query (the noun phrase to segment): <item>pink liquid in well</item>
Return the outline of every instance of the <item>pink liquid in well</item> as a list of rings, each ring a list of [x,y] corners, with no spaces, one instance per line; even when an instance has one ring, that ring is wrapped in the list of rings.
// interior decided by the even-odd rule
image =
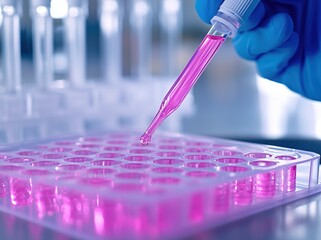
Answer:
[[[253,181],[251,177],[249,177],[244,179],[233,181],[235,182],[231,184],[231,188],[233,197],[233,201],[234,205],[248,205],[252,203],[253,197]]]
[[[261,173],[254,176],[254,185],[256,197],[261,198],[270,198],[274,196],[276,192],[276,174],[275,171]],[[269,167],[277,165],[277,162],[260,160],[256,160],[258,161],[254,161],[250,162],[250,165],[262,168]]]
[[[61,225],[65,227],[68,226],[77,226],[77,228],[79,228],[84,224],[87,219],[87,211],[86,211],[88,207],[87,205],[88,203],[83,195],[75,192],[67,191],[66,192],[62,192],[61,196],[60,205],[60,217],[59,221]]]
[[[31,187],[30,182],[26,181],[28,180],[23,180],[15,178],[11,178],[10,181],[10,198],[12,205],[27,205],[31,203],[32,202],[31,191],[32,190]]]
[[[216,187],[215,188],[213,192],[213,200],[211,204],[211,209],[213,212],[214,213],[222,213],[227,212],[229,208],[230,200],[229,195],[230,197],[230,191],[229,184],[224,183],[224,184],[219,185]]]
[[[296,176],[297,166],[295,165],[281,170],[281,190],[287,192],[291,192],[295,191],[296,187]]]
[[[42,219],[45,216],[51,216],[55,214],[59,209],[59,207],[57,201],[56,190],[54,186],[50,186],[40,185],[34,187],[34,200],[36,203],[37,212],[38,218]]]
[[[291,155],[278,155],[274,152],[270,153],[269,147],[257,152],[257,146],[251,147],[245,143],[235,145],[227,140],[220,142],[218,138],[213,141],[206,138],[190,137],[174,134],[172,138],[163,133],[156,137],[150,146],[142,146],[137,140],[137,134],[133,134],[123,138],[106,134],[100,141],[99,147],[89,145],[82,139],[73,142],[72,147],[54,146],[54,142],[50,142],[42,149],[38,149],[39,154],[31,156],[32,152],[25,153],[19,149],[0,153],[0,200],[4,208],[15,211],[31,220],[39,220],[56,228],[74,231],[77,235],[84,233],[88,239],[156,239],[179,238],[189,232],[188,227],[199,228],[215,224],[216,220],[230,221],[228,217],[236,218],[243,217],[242,212],[263,210],[266,204],[281,204],[285,196],[303,195],[304,184],[299,186],[298,176],[302,174],[300,164],[305,161],[302,154],[290,151]],[[128,140],[126,145],[117,144],[122,140]],[[36,148],[30,145],[30,149]]]
[[[276,176],[275,171],[272,171],[268,173],[257,174],[254,179],[255,182],[254,183],[256,196],[259,198],[270,198],[274,196],[276,192]]]
[[[204,39],[185,68],[179,76],[165,97],[162,102],[159,110],[150,125],[142,136],[141,135],[140,141],[143,145],[147,145],[150,143],[152,135],[155,131],[169,115],[177,109],[183,101],[206,67],[224,41],[225,39],[224,37],[207,35]]]
[[[8,191],[7,186],[8,188],[8,178],[5,176],[0,175],[0,198],[6,196],[6,195]]]
[[[192,223],[196,223],[201,222],[204,220],[206,212],[205,203],[206,195],[205,197],[203,192],[198,192],[193,194],[190,197],[190,209],[189,216]]]
[[[281,191],[287,192],[291,192],[295,191],[296,187],[296,177],[297,167],[298,166],[294,165],[282,170],[281,171]],[[277,156],[276,158],[280,160],[289,161],[297,160],[296,159],[296,158],[292,156],[288,156],[284,155],[286,156]]]

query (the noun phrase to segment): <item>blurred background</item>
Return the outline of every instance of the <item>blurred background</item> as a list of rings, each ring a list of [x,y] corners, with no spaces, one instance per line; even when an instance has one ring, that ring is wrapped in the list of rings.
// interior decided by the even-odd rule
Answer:
[[[210,27],[199,19],[194,9],[194,0],[90,0],[12,1],[1,1],[1,50],[0,75],[2,96],[0,100],[0,143],[11,143],[62,135],[81,133],[89,130],[127,128],[141,131],[145,129],[156,112],[163,97],[187,62]],[[290,91],[286,87],[260,77],[256,74],[255,65],[238,57],[229,39],[221,48],[195,86],[192,92],[178,111],[174,113],[162,126],[162,130],[219,137],[252,140],[258,142],[262,140],[303,139],[305,144],[316,143],[321,137],[321,103],[308,100]],[[19,55],[13,60],[8,49],[20,48]],[[21,71],[21,77],[13,77],[9,73]],[[18,35],[18,42],[11,41]],[[14,14],[10,15],[10,5]],[[14,23],[18,18],[19,24]]]

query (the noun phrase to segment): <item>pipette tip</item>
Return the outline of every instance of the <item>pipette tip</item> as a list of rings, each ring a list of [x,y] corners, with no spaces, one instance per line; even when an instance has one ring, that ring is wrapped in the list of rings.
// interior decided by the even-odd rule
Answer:
[[[140,138],[140,143],[143,145],[148,145],[150,143],[151,139],[151,135],[150,135],[146,133],[144,133]]]

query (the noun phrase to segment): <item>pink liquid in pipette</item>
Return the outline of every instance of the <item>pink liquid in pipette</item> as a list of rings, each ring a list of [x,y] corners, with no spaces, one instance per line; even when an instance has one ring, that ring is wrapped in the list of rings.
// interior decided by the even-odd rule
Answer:
[[[165,97],[162,102],[159,110],[149,126],[143,135],[141,136],[140,141],[143,145],[147,145],[150,143],[152,135],[155,131],[169,115],[177,109],[183,101],[206,67],[224,41],[225,39],[224,37],[208,35],[205,37],[189,62],[170,89]]]

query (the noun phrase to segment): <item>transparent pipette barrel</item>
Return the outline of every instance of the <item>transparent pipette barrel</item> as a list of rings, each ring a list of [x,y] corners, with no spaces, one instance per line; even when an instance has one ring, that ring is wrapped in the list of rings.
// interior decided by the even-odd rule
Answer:
[[[64,21],[65,27],[66,47],[68,58],[69,67],[68,72],[70,84],[74,87],[80,87],[84,86],[86,78],[86,48],[85,44],[86,30],[86,23],[85,25],[87,14],[88,8],[88,4],[87,0],[67,0],[68,4],[68,13]]]
[[[178,65],[177,60],[178,51],[181,44],[181,40],[183,20],[182,0],[160,0],[160,4],[161,4],[159,16],[160,30],[160,36],[162,60],[162,66],[161,75],[166,76],[172,76],[177,74]]]
[[[99,16],[100,26],[102,38],[101,37],[102,59],[102,70],[104,81],[111,83],[117,83],[122,77],[122,48],[123,24],[122,17],[123,19],[124,2],[116,0],[100,0],[98,8]]]
[[[159,110],[149,126],[141,138],[141,144],[148,144],[154,131],[162,124],[165,119],[179,107],[206,67],[226,38],[229,34],[229,30],[223,26],[220,26],[220,23],[214,23],[214,24],[194,54],[165,97],[162,102]]]
[[[21,7],[22,1],[20,0],[1,0],[0,2],[2,17],[2,47],[3,63],[3,67],[5,86],[6,92],[18,92],[21,88],[21,63],[20,40],[20,16],[22,11]]]
[[[146,80],[151,74],[151,61],[152,39],[152,17],[151,0],[130,0],[131,4],[129,10],[130,31],[131,39],[131,60],[130,64],[131,68],[131,75],[139,80]]]
[[[34,59],[34,63],[36,82],[37,87],[41,89],[46,89],[50,88],[54,78],[53,65],[53,21],[50,15],[50,6],[51,0],[32,0],[31,3],[30,13],[33,23],[33,39]]]
[[[213,25],[208,33],[181,74],[179,76],[163,100],[159,110],[147,129],[140,139],[141,143],[145,145],[151,141],[151,137],[154,132],[170,114],[178,108],[182,102],[202,73],[216,52],[224,41],[226,37],[234,37],[238,29],[245,19],[251,14],[258,4],[260,0],[225,0],[220,7],[218,12],[211,21]]]

